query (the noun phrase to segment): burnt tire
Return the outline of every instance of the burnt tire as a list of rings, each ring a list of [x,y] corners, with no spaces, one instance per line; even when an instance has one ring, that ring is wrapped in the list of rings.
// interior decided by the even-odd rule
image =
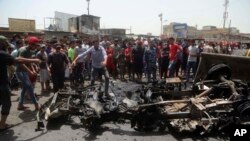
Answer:
[[[209,70],[208,72],[205,80],[219,80],[219,78],[221,75],[225,77],[225,78],[229,80],[230,78],[231,80],[231,69],[228,65],[222,64],[219,64],[212,66]]]
[[[250,101],[247,101],[241,104],[237,107],[237,112],[240,118],[240,119],[245,120],[250,120]]]

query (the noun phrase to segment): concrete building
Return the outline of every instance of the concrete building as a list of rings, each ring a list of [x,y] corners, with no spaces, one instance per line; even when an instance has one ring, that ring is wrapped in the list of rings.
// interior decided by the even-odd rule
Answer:
[[[104,36],[108,36],[116,38],[125,38],[126,36],[126,29],[116,28],[109,28],[105,29],[100,29],[100,35]]]
[[[187,38],[194,39],[194,38],[198,38],[200,34],[200,33],[197,29],[197,27],[192,26],[188,26],[187,29]]]
[[[235,27],[231,27],[230,30],[230,34],[237,35],[241,32]]]
[[[250,33],[240,33],[240,36],[250,38]]]
[[[173,22],[168,25],[164,25],[163,28],[163,35],[166,35],[168,37],[174,37],[175,35],[173,27],[175,23],[176,24],[177,23]]]
[[[91,15],[84,15],[86,14],[79,16],[78,17],[74,17],[69,19],[69,27],[68,27],[70,32],[77,33],[75,32],[82,33],[91,35],[95,35],[99,34],[100,24],[100,17],[95,16]]]
[[[9,25],[9,29],[10,31],[19,32],[35,32],[36,30],[36,21],[32,19],[26,19],[12,18],[8,18]]]
[[[203,25],[202,30],[216,30],[217,29],[216,26],[204,26]]]
[[[73,17],[77,17],[77,15],[70,14],[61,12],[55,11],[55,19],[59,19],[54,21],[56,22],[55,23],[56,27],[58,27],[59,30],[57,31],[63,31],[68,32],[69,30],[69,19]]]
[[[198,32],[196,27],[190,26],[189,26],[185,23],[179,23],[173,22],[168,25],[164,25],[163,28],[163,35],[168,37],[185,38],[195,38],[197,36]]]
[[[239,34],[239,30],[238,29],[234,27],[230,28],[218,28],[214,26],[204,26],[201,31],[201,38],[204,38],[205,40],[212,41],[230,40],[234,40],[234,36],[235,37]]]
[[[235,40],[236,37],[237,39],[240,32],[237,28],[233,27],[229,28],[218,28],[215,26],[210,26],[212,25],[207,26],[203,26],[201,30],[198,30],[197,27],[187,25],[185,29],[185,22],[184,24],[180,23],[177,23],[173,22],[168,25],[164,25],[163,28],[163,34],[168,37],[182,38],[195,39],[204,39],[209,41],[213,41],[230,40]],[[183,36],[178,36],[178,32],[176,32],[176,25],[178,25],[177,28],[182,28],[181,34],[183,34]]]

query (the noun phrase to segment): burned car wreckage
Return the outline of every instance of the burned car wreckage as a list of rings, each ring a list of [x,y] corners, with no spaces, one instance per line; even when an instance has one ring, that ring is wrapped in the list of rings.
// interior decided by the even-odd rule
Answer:
[[[83,90],[63,90],[59,91],[45,103],[37,114],[38,125],[36,130],[41,130],[45,126],[43,121],[53,119],[62,116],[78,116],[83,126],[90,129],[97,126],[101,125],[106,122],[114,121],[115,122],[130,121],[131,127],[138,131],[163,131],[167,128],[179,131],[191,131],[198,130],[202,133],[210,132],[214,130],[222,130],[230,126],[230,124],[248,124],[250,120],[250,112],[249,79],[250,75],[247,74],[250,67],[243,64],[249,64],[250,60],[249,58],[209,54],[202,54],[202,58],[199,65],[194,82],[190,90],[175,91],[163,82],[159,82],[152,84],[136,86],[126,91],[115,83],[111,83],[110,87],[112,98],[107,98],[103,96],[102,85],[85,87]]]

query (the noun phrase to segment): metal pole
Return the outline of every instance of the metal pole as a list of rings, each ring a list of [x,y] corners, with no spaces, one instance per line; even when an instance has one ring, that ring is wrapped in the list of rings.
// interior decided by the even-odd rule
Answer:
[[[45,16],[44,19],[44,30],[46,30],[45,21]]]
[[[161,18],[161,36],[162,34],[162,16]]]
[[[89,14],[89,6],[90,0],[87,0],[88,4],[87,10],[88,12],[88,16]]]
[[[229,0],[225,0],[225,5],[224,3],[225,9],[223,17],[224,21],[223,22],[223,29],[225,29],[225,24],[228,16],[227,7],[228,9]]]
[[[161,25],[160,30],[160,37],[162,34],[162,15],[163,17],[162,13],[160,14],[159,15],[161,23],[161,24],[160,27]]]
[[[229,23],[228,36],[230,42],[231,37],[230,39],[231,29],[231,19]]]

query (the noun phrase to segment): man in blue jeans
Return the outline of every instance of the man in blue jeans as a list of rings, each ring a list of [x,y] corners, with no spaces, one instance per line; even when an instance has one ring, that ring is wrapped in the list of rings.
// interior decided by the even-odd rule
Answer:
[[[175,70],[175,66],[177,61],[177,55],[181,50],[182,52],[182,48],[177,44],[175,42],[174,38],[170,37],[168,43],[169,41],[169,60],[168,73],[168,77],[174,77]]]
[[[12,65],[15,63],[21,64],[22,63],[38,63],[41,61],[38,59],[34,59],[16,58],[16,59],[9,54],[7,52],[7,48],[9,45],[6,38],[4,36],[0,36],[0,64],[1,68],[0,75],[0,99],[1,113],[0,128],[0,132],[5,130],[9,128],[10,126],[10,125],[6,123],[7,118],[9,114],[11,106],[11,102],[10,97],[11,94],[9,86],[9,82],[7,72],[7,67],[8,65]]]
[[[197,47],[196,48],[195,42],[194,40],[190,40],[190,46],[188,48],[188,55],[187,70],[186,68],[187,72],[186,77],[187,78],[187,82],[189,82],[190,74],[190,73],[191,68],[194,76],[196,72],[197,55],[198,57],[199,51]]]
[[[17,65],[16,73],[19,80],[21,81],[22,85],[22,89],[21,94],[19,99],[18,110],[24,110],[28,108],[29,107],[25,107],[23,103],[24,103],[24,98],[26,91],[30,94],[31,99],[35,106],[35,108],[37,111],[40,107],[38,103],[34,93],[34,89],[30,81],[30,77],[36,77],[37,75],[37,73],[31,64],[20,64],[22,65]],[[33,53],[32,51],[34,51],[38,46],[39,48],[39,39],[36,37],[29,37],[29,45],[20,48],[18,53],[18,57],[27,58],[29,58],[28,59],[32,57]]]

